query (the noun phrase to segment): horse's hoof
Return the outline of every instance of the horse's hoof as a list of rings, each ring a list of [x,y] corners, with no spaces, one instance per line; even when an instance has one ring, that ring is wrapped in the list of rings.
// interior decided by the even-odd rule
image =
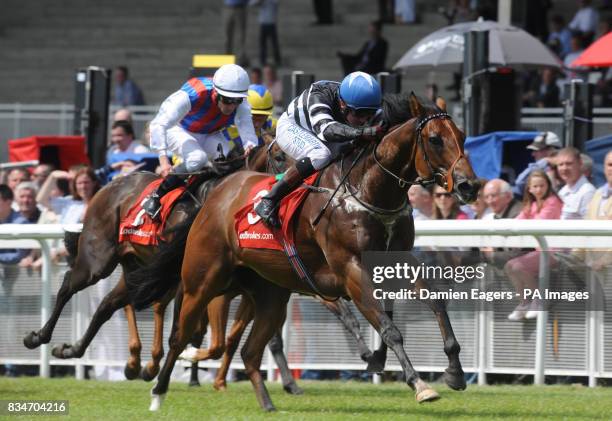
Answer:
[[[300,395],[304,393],[303,389],[302,389],[294,382],[282,386],[284,387],[282,388],[288,393],[292,395]]]
[[[141,368],[140,364],[137,365],[133,367],[127,364],[126,364],[124,368],[124,374],[127,380],[133,380],[138,378],[140,374],[141,370]]]
[[[269,403],[269,404],[262,406],[262,409],[266,412],[275,412],[276,410],[275,406],[273,404]]]
[[[377,351],[375,351],[372,355],[368,361],[368,364],[366,369],[368,373],[375,374],[383,374],[384,370],[386,355],[383,354]]]
[[[199,380],[195,379],[197,380],[190,380],[189,385],[189,387],[200,387],[201,385],[199,381]]]
[[[416,394],[416,398],[417,402],[421,403],[430,401],[434,401],[440,398],[440,396],[434,389],[428,388],[423,390]]]
[[[460,391],[466,389],[466,384],[463,370],[452,370],[446,369],[446,370],[443,376],[445,382],[451,389]]]
[[[227,386],[225,381],[216,382],[216,380],[213,384],[213,388],[218,391],[224,392],[227,390]]]
[[[59,359],[67,359],[72,358],[72,346],[68,344],[64,343],[63,344],[55,346],[52,350],[52,356]]]
[[[40,337],[37,332],[32,331],[24,337],[23,342],[25,347],[29,349],[34,349],[40,346],[41,344]]]
[[[153,380],[157,375],[158,374],[158,370],[153,370],[153,372],[151,372],[148,368],[148,366],[146,366],[142,369],[141,373],[141,377],[145,382],[149,382]]]
[[[421,379],[417,379],[413,386],[415,393],[415,397],[418,403],[436,400],[440,398],[439,394],[426,383]]]
[[[166,395],[165,394],[159,395],[151,393],[151,401],[149,409],[149,411],[159,411],[161,407]]]
[[[192,363],[198,362],[197,355],[198,349],[190,345],[188,345],[185,349],[178,357],[178,359],[180,359],[188,361]]]

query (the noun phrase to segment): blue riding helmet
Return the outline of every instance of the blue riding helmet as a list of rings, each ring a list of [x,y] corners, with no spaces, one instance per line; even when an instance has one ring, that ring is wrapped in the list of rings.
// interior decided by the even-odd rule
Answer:
[[[342,100],[351,108],[356,110],[361,109],[377,109],[381,107],[382,94],[380,86],[376,79],[370,75],[360,71],[350,73],[345,77],[341,83],[339,93]]]

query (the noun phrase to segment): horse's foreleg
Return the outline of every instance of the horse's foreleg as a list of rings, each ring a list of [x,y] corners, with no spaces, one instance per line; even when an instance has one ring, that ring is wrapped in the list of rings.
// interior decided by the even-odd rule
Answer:
[[[227,386],[226,381],[228,371],[233,357],[239,345],[242,336],[249,323],[253,320],[254,314],[254,307],[250,298],[243,294],[239,305],[235,315],[233,323],[225,344],[225,350],[223,354],[221,366],[219,368],[213,386],[216,390],[225,390]],[[229,302],[235,295],[227,298]],[[209,313],[212,310],[209,304]]]
[[[275,410],[260,372],[260,367],[265,347],[275,333],[281,328],[286,315],[286,306],[291,292],[260,279],[255,298],[255,316],[250,335],[241,351],[241,355],[244,362],[246,373],[251,381],[260,405],[266,412]]]
[[[82,356],[100,328],[117,310],[129,304],[129,299],[128,292],[122,275],[116,286],[104,298],[98,307],[92,318],[90,323],[83,337],[72,345],[64,343],[53,348],[52,353],[54,357],[62,359],[73,358],[79,358]]]
[[[432,389],[421,379],[411,363],[403,347],[403,339],[399,330],[385,312],[384,312],[380,302],[374,298],[374,291],[372,287],[372,283],[362,279],[362,274],[365,269],[359,265],[354,263],[349,263],[342,271],[346,276],[347,280],[346,287],[348,295],[352,298],[354,302],[360,311],[380,335],[382,339],[396,355],[403,369],[407,383],[415,392],[417,401],[421,402],[433,400],[439,398],[438,393]]]
[[[27,348],[32,349],[36,348],[42,344],[49,343],[54,329],[64,307],[73,295],[89,286],[93,285],[103,278],[109,275],[117,264],[108,250],[106,252],[102,251],[97,255],[101,261],[107,255],[106,265],[93,265],[92,269],[89,263],[83,261],[83,259],[77,259],[74,267],[66,272],[61,286],[58,292],[55,304],[53,310],[49,319],[43,327],[37,332],[32,331],[24,337],[23,343]]]
[[[360,330],[359,322],[348,306],[347,302],[342,299],[334,301],[321,300],[320,302],[342,322],[345,328],[353,337],[356,340],[358,349],[361,359],[365,362],[370,362],[373,356],[372,352],[366,344]],[[383,369],[384,367],[384,360],[383,362]]]
[[[446,309],[444,300],[436,300],[430,299],[421,301],[427,304],[434,313],[438,322],[440,330],[444,343],[444,349],[449,361],[449,365],[444,374],[444,379],[448,386],[455,390],[465,390],[466,384],[463,371],[459,357],[460,350],[460,346],[454,334]],[[419,295],[418,291],[422,288],[426,288],[430,289],[422,280],[418,280],[415,284],[415,289]]]
[[[153,342],[151,350],[151,355],[152,359],[145,366],[142,371],[141,376],[145,381],[151,381],[159,373],[160,367],[160,362],[164,355],[163,342],[163,330],[165,310],[169,302],[172,298],[172,294],[168,292],[160,301],[153,304],[154,326],[154,333]]]
[[[137,378],[140,373],[141,367],[141,352],[142,346],[137,327],[137,324],[135,316],[135,311],[131,305],[126,305],[124,309],[128,325],[129,340],[128,341],[128,347],[130,355],[124,369],[125,376],[129,381]]]
[[[383,373],[387,357],[387,352],[388,348],[387,344],[383,341],[381,341],[379,348],[375,350],[372,356],[368,361],[368,365],[366,370],[371,373]],[[390,318],[388,319],[393,320],[393,311],[385,311],[385,314]]]
[[[288,394],[299,395],[304,393],[302,389],[297,385],[293,376],[288,366],[288,362],[285,354],[283,350],[283,341],[281,332],[277,331],[269,342],[268,346],[279,369],[284,389]]]
[[[171,373],[177,359],[191,338],[201,317],[201,313],[215,296],[219,295],[225,285],[227,278],[226,274],[231,272],[231,268],[226,267],[217,249],[214,256],[203,256],[199,253],[194,252],[194,257],[186,253],[182,271],[182,290],[183,294],[176,330],[176,334],[171,337],[169,351],[163,366],[158,376],[157,383],[151,392],[152,397],[149,409],[153,411],[159,410],[167,392]],[[202,270],[206,261],[213,262],[207,271]]]

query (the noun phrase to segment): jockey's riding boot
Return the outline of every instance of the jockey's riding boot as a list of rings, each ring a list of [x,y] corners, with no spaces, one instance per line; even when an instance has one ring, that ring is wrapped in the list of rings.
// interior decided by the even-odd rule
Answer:
[[[255,208],[255,212],[262,218],[263,222],[269,226],[276,228],[280,228],[281,224],[278,215],[278,208],[281,200],[302,183],[304,179],[315,172],[309,158],[305,158],[296,162],[296,164],[288,169],[281,180],[278,181],[267,195],[261,199],[260,203]]]
[[[174,174],[169,174],[158,187],[157,190],[152,193],[143,201],[141,206],[150,217],[154,220],[157,218],[161,209],[161,198],[170,191],[181,186],[184,182],[184,177]]]

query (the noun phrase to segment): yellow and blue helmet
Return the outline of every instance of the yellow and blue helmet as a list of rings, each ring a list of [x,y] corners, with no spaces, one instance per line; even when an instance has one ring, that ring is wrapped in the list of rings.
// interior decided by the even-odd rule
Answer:
[[[248,92],[248,101],[251,108],[251,113],[255,115],[266,115],[270,116],[273,112],[273,100],[271,92],[263,85],[257,84],[250,84]]]

